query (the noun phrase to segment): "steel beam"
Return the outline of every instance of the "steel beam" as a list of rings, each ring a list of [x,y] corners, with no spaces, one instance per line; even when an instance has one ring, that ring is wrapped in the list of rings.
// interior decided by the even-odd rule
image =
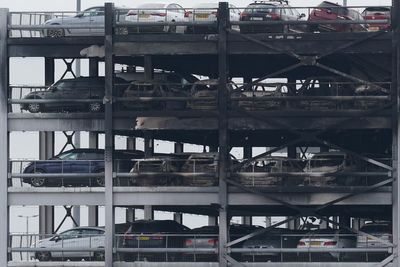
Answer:
[[[392,124],[392,155],[393,163],[392,161],[393,171],[392,196],[393,200],[392,209],[392,218],[393,250],[393,266],[400,266],[400,258],[399,260],[400,252],[400,202],[400,151],[399,147],[400,143],[400,102],[399,98],[400,84],[400,27],[399,23],[400,21],[400,3],[396,0],[392,0],[392,25],[394,25],[394,35],[392,41],[392,98],[394,102],[392,112],[393,110]]]
[[[88,206],[88,226],[98,226],[98,206]],[[92,148],[97,149],[98,147],[98,133],[94,132],[89,132],[89,148]]]
[[[229,255],[226,246],[227,242],[229,242],[228,227],[229,223],[228,214],[228,188],[226,180],[229,169],[229,141],[228,139],[229,133],[227,109],[228,111],[228,89],[227,85],[229,72],[228,67],[227,40],[227,31],[229,23],[229,4],[226,2],[220,2],[218,12],[218,72],[219,76],[218,97],[218,121],[219,135],[218,139],[219,149],[219,162],[218,166],[219,188],[219,242],[218,246],[219,250],[219,266],[224,267],[229,265],[225,255]]]
[[[105,266],[113,266],[113,262],[114,232],[115,232],[114,223],[115,219],[113,201],[114,200],[113,193],[113,159],[114,143],[113,120],[113,97],[114,75],[114,65],[113,42],[114,7],[114,3],[105,3],[105,37],[104,41],[105,51],[105,95],[104,99],[105,107],[105,230],[106,228],[105,237]]]
[[[9,159],[8,150],[8,139],[7,112],[8,112],[7,108],[9,77],[9,62],[7,45],[8,33],[7,29],[8,21],[8,9],[0,8],[0,86],[0,162],[0,217],[2,218],[2,222],[0,225],[0,266],[7,266],[8,250],[8,228],[9,222],[7,189],[8,185],[8,163]]]

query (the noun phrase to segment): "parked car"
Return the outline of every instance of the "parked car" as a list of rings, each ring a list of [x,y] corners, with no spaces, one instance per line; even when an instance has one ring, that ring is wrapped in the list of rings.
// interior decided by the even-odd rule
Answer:
[[[42,239],[35,243],[30,247],[33,249],[41,249],[42,251],[32,252],[31,257],[40,261],[50,261],[58,259],[65,260],[69,260],[74,259],[79,260],[86,259],[90,259],[98,261],[104,261],[104,251],[85,251],[85,249],[104,249],[105,237],[105,231],[103,228],[93,227],[79,227],[67,230],[50,238]],[[47,249],[75,249],[78,251],[45,251]]]
[[[202,80],[195,82],[192,86],[190,94],[196,100],[189,100],[187,104],[188,107],[195,110],[212,110],[217,108],[218,86],[218,79],[211,79],[209,80]]]
[[[322,152],[314,155],[307,163],[303,171],[311,174],[316,172],[321,173],[328,174],[326,177],[315,177],[311,176],[306,178],[304,182],[308,184],[317,186],[333,184],[338,185],[358,185],[359,177],[343,176],[339,176],[337,177],[329,175],[342,172],[356,172],[358,168],[356,159],[352,156],[346,153],[342,152]]]
[[[360,228],[360,231],[374,236],[388,242],[388,243],[392,242],[392,227],[390,222],[383,221],[381,222],[371,222],[366,224]],[[359,234],[357,237],[357,247],[362,248],[386,247],[388,247],[388,245],[384,243],[375,240],[364,235]]]
[[[47,20],[44,24],[44,26],[50,26],[53,28],[44,29],[42,32],[43,36],[48,37],[80,36],[104,36],[105,11],[104,6],[94,6],[96,7],[91,7],[79,13],[74,16],[57,16],[51,19]],[[119,16],[119,21],[124,20],[125,16]],[[62,26],[62,28],[57,28],[57,25]],[[124,8],[115,8],[119,10]],[[77,26],[81,28],[73,28]]]
[[[311,11],[308,20],[310,23],[308,26],[308,31],[311,32],[319,31],[322,32],[355,32],[368,31],[364,23],[363,25],[364,20],[363,16],[357,11],[328,1],[323,1],[319,6]],[[331,21],[329,20],[338,21],[342,21],[346,22],[350,21],[354,21],[354,24],[333,24],[319,23],[319,21]]]
[[[154,220],[152,221],[142,220],[132,222],[130,227],[124,235],[122,247],[127,248],[183,248],[184,236],[190,229],[187,227],[172,220]],[[136,260],[159,261],[165,261],[165,253],[160,252],[160,253],[145,252],[141,253],[133,253],[126,252],[123,256],[125,260]],[[168,253],[168,259],[173,261],[179,259],[179,253]]]
[[[131,178],[130,181],[131,185],[136,186],[178,186],[183,184],[183,177],[177,174],[180,170],[186,159],[188,158],[189,154],[175,154],[170,156],[160,156],[151,158],[147,158],[142,160],[138,160],[130,172],[136,174],[137,176]]]
[[[158,98],[166,96],[167,86],[163,82],[152,80],[148,81],[133,81],[125,91],[123,95],[124,98],[140,98],[138,97],[147,98]],[[132,110],[165,109],[165,102],[160,100],[155,101],[144,102],[140,101],[130,102],[122,102],[125,109]]]
[[[30,163],[24,170],[23,174],[41,174],[80,173],[82,177],[76,178],[47,178],[41,177],[27,178],[23,178],[23,182],[30,184],[35,187],[40,187],[56,185],[75,185],[104,186],[104,176],[103,174],[105,169],[104,160],[104,150],[100,149],[72,149],[59,154],[56,156],[46,161],[35,161]],[[116,151],[114,156],[115,158],[115,167],[118,172],[129,172],[134,163],[134,159],[143,158],[145,154],[141,151]],[[92,174],[95,173],[99,173],[99,177],[93,178],[85,178],[85,174]]]
[[[218,181],[216,177],[217,172],[218,168],[218,153],[197,153],[190,155],[185,163],[182,167],[181,172],[189,174],[193,174],[193,176],[184,176],[183,181],[183,185],[190,186],[214,186],[218,184]],[[197,175],[201,172],[201,176]]]
[[[129,11],[126,15],[126,21],[132,23],[133,25],[128,27],[128,33],[153,32],[183,33],[185,32],[185,26],[167,25],[152,25],[150,24],[161,23],[187,22],[187,14],[184,8],[178,4],[174,3],[146,3],[138,6],[137,8],[129,10]],[[147,25],[134,26],[134,23],[150,23]]]
[[[304,231],[298,230],[293,230],[281,228],[275,228],[263,234],[258,235],[245,241],[242,247],[248,249],[271,249],[292,248],[296,248],[299,241],[304,233]],[[242,253],[242,262],[261,262],[276,261],[280,261],[281,257],[280,258],[281,254],[276,252],[258,252],[250,252]],[[281,256],[284,258],[288,256],[286,253]]]
[[[240,169],[238,174],[240,183],[245,186],[257,187],[266,186],[275,186],[279,185],[283,186],[294,185],[298,185],[302,183],[304,179],[302,178],[277,176],[273,178],[273,173],[278,173],[303,172],[304,165],[302,161],[294,159],[290,159],[285,157],[274,157],[265,157],[257,159],[246,164]]]
[[[270,21],[275,22],[277,21],[288,22],[288,24],[272,24],[268,25],[264,24],[256,25],[240,25],[240,33],[279,33],[300,32],[304,32],[306,29],[305,24],[298,24],[290,25],[290,21],[305,21],[306,14],[300,14],[296,9],[291,7],[288,3],[288,1],[278,1],[256,1],[247,6],[245,10],[241,14],[240,20],[245,22],[256,21]]]
[[[202,253],[201,252],[191,253],[185,253],[182,260],[191,262],[195,259],[196,262],[203,261],[216,261],[218,257],[217,251],[218,247],[218,240],[219,226],[204,226],[197,228],[193,229],[187,232],[186,237],[184,243],[184,248],[209,249],[215,249],[215,253],[206,252]],[[231,241],[242,237],[258,230],[263,229],[263,227],[259,226],[245,225],[237,224],[233,224],[229,226],[229,236]],[[243,246],[239,243],[232,246],[233,248],[237,248]],[[237,259],[240,255],[235,254],[230,255]]]
[[[371,85],[360,85],[355,88],[355,96],[376,96],[381,97],[390,95],[390,90],[386,91],[387,90],[382,90],[382,88],[377,86]],[[368,100],[358,100],[354,101],[354,108],[357,109],[361,109],[363,110],[377,108],[386,106],[390,104],[390,99],[370,99]]]
[[[326,253],[312,253],[311,258],[314,256],[320,258],[326,256],[342,261],[345,258],[349,257],[351,255],[344,253],[334,252],[330,252],[330,249],[335,248],[355,248],[357,239],[355,234],[351,232],[345,230],[333,229],[321,229],[312,231],[302,237],[298,243],[297,248],[307,249],[310,248],[315,248],[326,249]]]
[[[103,111],[103,100],[105,93],[105,77],[77,77],[79,78],[67,79],[62,79],[58,81],[45,90],[43,91],[35,91],[28,94],[23,99],[41,100],[39,99],[48,100],[66,100],[61,102],[37,103],[27,103],[21,104],[21,110],[26,110],[32,113],[59,111],[87,111],[95,113]],[[126,81],[119,78],[115,78],[115,91],[119,92],[127,87],[128,85]],[[91,99],[94,101],[89,103],[83,102],[76,102],[76,100],[89,100]]]
[[[210,25],[196,25],[187,27],[187,33],[217,33],[217,25],[218,11],[219,3],[198,3],[194,5],[192,10],[187,12],[188,16],[188,22],[209,22],[214,24]],[[230,22],[236,22],[240,20],[240,10],[230,3],[229,6]],[[238,30],[238,26],[232,28]]]
[[[373,31],[386,30],[390,28],[391,9],[388,7],[367,7],[361,14],[365,20],[388,20],[388,23],[384,23],[372,24],[366,25],[369,31]]]
[[[271,97],[283,97],[288,95],[288,89],[287,84],[283,83],[268,83],[264,84],[259,84],[254,88],[250,90],[240,91],[233,91],[231,95],[235,99],[232,101],[234,106],[237,106],[248,111],[257,110],[277,109],[285,106],[284,101],[273,99],[268,99]],[[259,101],[262,97],[263,101]]]

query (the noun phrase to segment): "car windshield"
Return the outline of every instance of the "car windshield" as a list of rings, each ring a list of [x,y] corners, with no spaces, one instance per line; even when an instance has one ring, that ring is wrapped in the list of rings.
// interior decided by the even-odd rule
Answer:
[[[245,12],[250,13],[272,13],[276,11],[277,7],[273,5],[269,5],[265,4],[266,5],[252,5],[248,6],[245,10]]]

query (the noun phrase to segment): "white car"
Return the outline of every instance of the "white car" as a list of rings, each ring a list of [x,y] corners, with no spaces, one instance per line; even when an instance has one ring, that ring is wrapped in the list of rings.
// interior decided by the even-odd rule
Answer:
[[[77,227],[55,235],[53,237],[40,240],[32,245],[31,248],[39,248],[42,250],[35,252],[30,256],[40,261],[49,261],[55,259],[93,259],[97,261],[104,261],[104,251],[98,251],[94,252],[84,250],[93,249],[104,248],[105,238],[104,234],[105,230],[101,228],[93,227]],[[50,249],[58,250],[67,249],[75,249],[78,251],[51,251]],[[47,247],[50,251],[44,251]]]
[[[215,25],[207,25],[201,26],[203,25],[190,26],[186,29],[188,33],[213,33],[217,31],[217,23],[216,25],[217,20],[219,3],[199,3],[194,6],[192,10],[188,12],[188,16],[189,22],[215,22]],[[240,20],[241,11],[231,4],[229,5],[230,17],[230,22],[236,22]],[[238,25],[234,25],[233,29],[239,30]]]
[[[391,232],[392,232],[391,224],[388,222],[377,222],[373,223],[368,223],[361,227],[360,231],[361,231],[379,238],[385,241],[388,243],[392,242],[392,236]],[[362,248],[367,248],[365,247],[372,248],[377,247],[379,248],[388,247],[388,244],[386,244],[377,240],[371,238],[364,235],[358,235],[357,238],[357,247]]]
[[[311,248],[315,248],[326,249],[327,253],[328,253],[333,257],[337,259],[342,258],[347,255],[345,253],[331,252],[330,253],[330,249],[335,248],[355,248],[356,246],[357,239],[355,234],[348,231],[335,229],[319,229],[321,230],[316,230],[309,233],[306,236],[302,237],[298,243],[297,248],[307,249]]]
[[[59,29],[57,28],[45,29],[43,32],[44,36],[49,37],[79,36],[97,35],[104,35],[104,17],[105,12],[104,10],[104,6],[98,6],[89,8],[81,12],[74,16],[63,16],[54,18],[46,21],[44,25],[54,26],[59,25],[64,27]],[[84,26],[84,28],[75,29],[71,28],[63,28],[68,26],[72,27],[77,26]]]
[[[160,23],[187,22],[186,13],[184,8],[178,4],[174,3],[148,3],[137,6],[139,7],[130,10],[126,15],[125,21],[133,24],[136,23],[140,23],[141,24],[135,27],[129,26],[128,31],[129,33],[150,32],[161,32],[180,33],[184,33],[186,26],[164,25],[154,25],[154,23]],[[149,23],[149,25],[142,25],[143,23]]]

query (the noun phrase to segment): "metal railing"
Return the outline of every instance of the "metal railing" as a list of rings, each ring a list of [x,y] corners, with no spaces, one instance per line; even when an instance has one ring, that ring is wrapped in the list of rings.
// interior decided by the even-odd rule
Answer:
[[[391,247],[385,243],[367,238],[359,234],[343,234],[336,230],[332,230],[332,234],[323,234],[303,231],[303,233],[289,234],[268,233],[240,243],[230,248],[230,255],[238,261],[247,262],[267,261],[282,262],[347,262],[352,261],[365,262],[374,262],[391,253]],[[182,262],[192,262],[217,261],[218,249],[218,235],[214,233],[198,233],[194,234],[186,233],[172,234],[154,233],[129,234],[116,234],[114,238],[116,260],[129,261]],[[47,260],[63,261],[68,260],[103,260],[104,240],[104,235],[75,234],[75,236],[26,234],[9,234],[9,250],[12,261]],[[387,233],[377,235],[391,241],[391,235]],[[229,237],[235,239],[245,234],[234,234]]]
[[[227,28],[245,33],[261,32],[266,33],[296,33],[322,31],[333,31],[346,32],[363,31],[390,30],[391,17],[389,12],[379,17],[381,19],[364,19],[360,13],[367,7],[361,6],[342,7],[338,6],[326,7],[296,7],[284,6],[250,7],[230,7],[228,11],[230,22]],[[115,9],[115,33],[123,35],[148,32],[159,33],[217,33],[217,18],[220,11],[216,6],[200,8],[131,8]],[[98,10],[94,12],[85,11],[81,12],[10,12],[9,23],[10,37],[51,37],[104,35],[104,11]],[[336,20],[327,19],[322,16],[315,16],[315,12],[325,12],[338,15]],[[258,12],[263,16],[252,16]],[[389,9],[392,7],[384,7]]]

